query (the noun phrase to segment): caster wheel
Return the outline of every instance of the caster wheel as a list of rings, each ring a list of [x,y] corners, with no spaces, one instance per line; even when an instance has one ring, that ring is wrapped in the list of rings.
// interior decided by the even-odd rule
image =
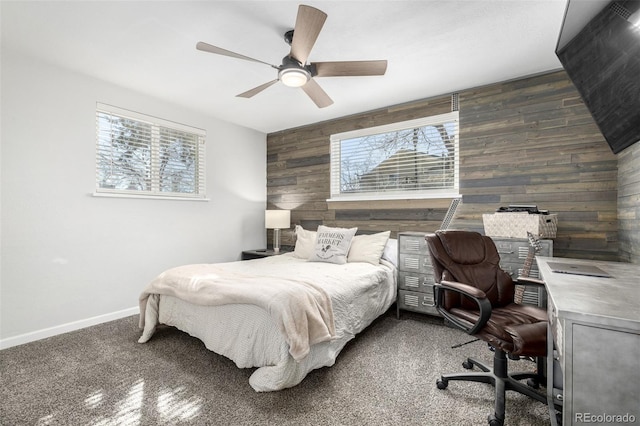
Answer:
[[[437,388],[443,390],[441,389],[446,389],[448,385],[448,381],[444,379],[438,379],[436,382]]]
[[[496,415],[489,415],[488,418],[488,424],[491,426],[502,426],[504,425],[504,421],[494,416]]]
[[[527,385],[533,389],[539,389],[540,387],[539,381],[531,378],[527,380]]]
[[[462,364],[462,366],[466,369],[471,369],[473,368],[473,364],[468,360],[465,360]]]

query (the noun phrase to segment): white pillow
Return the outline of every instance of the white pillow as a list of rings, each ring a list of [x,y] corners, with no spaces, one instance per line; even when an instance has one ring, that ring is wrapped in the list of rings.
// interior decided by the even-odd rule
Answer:
[[[347,257],[351,244],[353,238],[358,228],[334,228],[321,225],[318,228],[314,249],[308,261],[326,262],[330,263],[343,264],[347,263]]]
[[[296,225],[295,229],[296,241],[293,256],[298,258],[305,259],[309,259],[315,247],[316,235],[316,231],[310,231],[306,230],[299,225]]]
[[[390,262],[397,267],[398,265],[398,240],[396,239],[389,238],[386,244],[382,255],[382,259],[384,259]]]
[[[347,258],[348,262],[366,262],[374,265],[378,265],[390,235],[390,231],[380,232],[381,233],[372,234],[358,235],[353,238],[350,250]]]

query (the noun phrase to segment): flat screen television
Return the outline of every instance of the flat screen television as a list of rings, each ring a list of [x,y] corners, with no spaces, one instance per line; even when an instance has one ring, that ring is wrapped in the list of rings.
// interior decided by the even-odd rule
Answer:
[[[636,0],[612,1],[565,45],[556,49],[556,54],[570,78],[574,84],[611,149],[616,154],[640,140],[640,22],[633,21],[640,15],[640,1]]]

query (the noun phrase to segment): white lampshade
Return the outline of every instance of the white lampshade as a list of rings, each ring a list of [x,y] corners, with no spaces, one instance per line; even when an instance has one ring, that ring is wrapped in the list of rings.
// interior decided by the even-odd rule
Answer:
[[[290,226],[290,210],[265,210],[265,227],[268,229],[288,229]]]

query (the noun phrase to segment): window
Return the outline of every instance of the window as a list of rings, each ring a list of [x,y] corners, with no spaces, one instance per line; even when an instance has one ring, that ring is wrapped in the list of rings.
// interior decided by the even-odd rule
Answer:
[[[98,104],[96,112],[97,141],[96,160],[96,192],[100,194],[130,195],[169,198],[205,199],[205,131],[108,105]]]
[[[331,200],[356,200],[447,197],[458,196],[458,111],[445,114],[365,129],[331,135]]]

